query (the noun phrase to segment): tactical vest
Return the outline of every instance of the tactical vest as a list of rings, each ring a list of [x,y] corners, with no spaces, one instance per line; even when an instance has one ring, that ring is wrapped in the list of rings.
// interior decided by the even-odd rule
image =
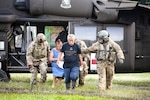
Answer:
[[[115,62],[116,58],[116,53],[113,48],[110,44],[108,44],[105,46],[104,47],[102,43],[101,45],[100,43],[99,48],[97,51],[96,55],[97,61],[105,61],[106,60],[111,62]]]
[[[48,48],[46,44],[44,43],[41,45],[35,44],[33,50],[33,56],[36,60],[37,59],[47,58],[48,54]]]

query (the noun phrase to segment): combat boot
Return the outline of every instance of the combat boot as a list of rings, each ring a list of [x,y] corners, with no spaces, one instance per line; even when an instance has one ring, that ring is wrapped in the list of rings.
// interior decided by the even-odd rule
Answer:
[[[83,79],[79,79],[79,85],[82,86],[84,85],[84,80]]]
[[[69,90],[70,88],[70,83],[66,83],[66,90]]]
[[[72,81],[72,89],[73,91],[76,87],[76,81]]]
[[[111,90],[112,87],[110,86],[106,86],[106,87],[107,90]]]

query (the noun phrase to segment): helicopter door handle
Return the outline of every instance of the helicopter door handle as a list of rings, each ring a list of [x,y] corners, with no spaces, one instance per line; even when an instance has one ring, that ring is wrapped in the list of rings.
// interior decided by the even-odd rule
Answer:
[[[143,59],[145,57],[143,55],[139,56],[141,55],[137,55],[136,58],[137,59],[141,59],[139,58]]]
[[[143,59],[144,57],[142,54],[141,58]]]
[[[141,57],[138,55],[135,57],[138,59]]]

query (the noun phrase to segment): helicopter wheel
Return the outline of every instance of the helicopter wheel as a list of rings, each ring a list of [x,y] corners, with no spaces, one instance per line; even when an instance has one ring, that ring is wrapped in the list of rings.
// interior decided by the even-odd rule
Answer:
[[[0,70],[0,81],[3,82],[8,82],[9,80],[7,76],[6,72],[1,69]]]

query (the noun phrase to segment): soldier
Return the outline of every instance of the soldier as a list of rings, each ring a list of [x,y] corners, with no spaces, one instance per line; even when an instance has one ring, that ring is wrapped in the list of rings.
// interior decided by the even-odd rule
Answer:
[[[97,72],[99,76],[99,87],[100,91],[103,91],[107,89],[111,89],[112,87],[112,83],[114,72],[114,64],[116,60],[116,55],[117,55],[119,62],[120,63],[122,64],[123,63],[125,58],[124,57],[123,51],[121,49],[119,45],[109,38],[109,34],[106,30],[102,30],[98,32],[98,41],[92,45],[92,46],[88,48],[83,50],[84,53],[95,51],[96,51],[97,67]]]
[[[80,86],[84,85],[85,81],[85,77],[88,73],[88,67],[89,69],[88,64],[90,58],[89,54],[82,53],[83,60],[85,64],[83,67],[83,65],[81,66],[80,67],[79,79],[79,83],[77,83],[77,87],[79,84]],[[80,40],[81,39],[76,39],[75,43],[76,42],[81,48],[81,50],[84,49],[88,48],[87,47],[87,46],[84,41]]]
[[[32,85],[36,85],[37,81],[37,77],[38,71],[40,72],[41,76],[40,82],[43,83],[46,81],[47,75],[46,77],[47,71],[47,63],[49,59],[50,49],[50,47],[47,41],[46,40],[45,35],[41,33],[39,33],[36,38],[35,41],[31,42],[32,43],[28,46],[27,51],[26,57],[27,61],[27,65],[29,66],[30,70],[30,71],[32,74],[30,82],[31,87]]]

